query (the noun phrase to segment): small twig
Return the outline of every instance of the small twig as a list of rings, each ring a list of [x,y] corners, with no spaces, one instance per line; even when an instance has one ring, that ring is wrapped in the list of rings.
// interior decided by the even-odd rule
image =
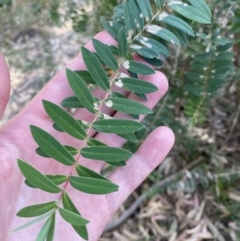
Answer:
[[[144,193],[133,203],[131,207],[126,210],[117,220],[107,225],[107,226],[103,232],[107,232],[115,229],[124,223],[129,217],[135,213],[135,212],[139,207],[147,198],[155,193],[160,189],[181,178],[184,174],[186,170],[190,170],[194,168],[196,166],[204,160],[202,158],[198,158],[198,159],[194,161],[180,171],[169,176],[164,179],[159,181]]]

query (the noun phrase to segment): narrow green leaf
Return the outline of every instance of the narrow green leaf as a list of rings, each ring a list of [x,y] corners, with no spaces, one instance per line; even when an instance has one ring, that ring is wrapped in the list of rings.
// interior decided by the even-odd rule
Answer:
[[[147,22],[149,22],[151,20],[152,16],[152,12],[151,5],[149,1],[150,0],[136,0],[141,11]]]
[[[141,31],[144,28],[145,24],[144,17],[143,19],[143,14],[141,12],[140,8],[139,8],[137,3],[135,2],[137,1],[129,1],[129,4],[131,9],[131,13],[133,16],[134,21],[137,29],[139,30],[137,31]]]
[[[59,185],[63,183],[67,180],[67,176],[63,175],[45,175],[48,179],[52,181],[54,184]],[[25,182],[26,185],[32,188],[37,188],[33,185],[26,179]]]
[[[119,34],[118,26],[120,30],[121,26],[122,27],[119,23],[119,25],[115,22],[113,21],[107,22],[103,16],[102,15],[101,20],[102,24],[105,30],[116,40],[118,39],[118,32]]]
[[[147,101],[148,100],[145,94],[143,93],[135,93],[135,95],[136,95],[141,99],[145,101]]]
[[[155,58],[159,58],[159,53],[154,51],[153,49],[149,49],[148,47],[143,47],[145,46],[135,44],[131,44],[130,46],[130,50],[137,53],[139,55],[143,57],[151,59]]]
[[[123,85],[126,89],[136,93],[142,93],[140,94],[150,93],[158,91],[158,89],[154,84],[141,80],[133,78],[123,78],[119,80]]]
[[[149,25],[146,29],[146,31],[163,39],[167,41],[180,46],[181,44],[179,40],[176,35],[171,32],[168,30],[162,27],[155,25]]]
[[[118,67],[118,63],[111,50],[107,45],[96,39],[92,39],[92,42],[97,53],[99,57],[108,67],[114,71],[117,71]]]
[[[13,233],[19,231],[28,227],[34,224],[39,222],[44,219],[50,217],[54,212],[55,214],[55,210],[52,210],[52,211],[41,216],[23,225],[19,226],[19,227],[12,230],[11,229],[11,233]]]
[[[119,56],[121,57],[125,57],[127,53],[128,49],[127,34],[124,28],[121,28],[121,29],[118,36],[118,46]]]
[[[132,15],[130,7],[128,2],[125,2],[123,6],[124,6],[123,11],[124,9],[124,21],[126,29],[130,38],[133,37],[131,36],[135,29],[136,24],[135,26],[133,19],[132,20]]]
[[[96,111],[94,107],[94,104],[96,101],[94,97],[86,84],[80,76],[74,72],[68,69],[66,69],[66,73],[67,75],[68,81],[73,91],[76,95],[79,100],[86,109],[92,113],[95,113]]]
[[[162,8],[164,5],[165,1],[163,0],[155,0],[157,8]]]
[[[81,165],[77,165],[79,166],[76,166],[76,170],[79,176],[82,177],[88,177],[93,178],[100,179],[104,180],[109,181],[108,179],[101,175],[93,171],[92,170],[85,167]]]
[[[63,219],[67,222],[73,225],[79,226],[83,226],[89,223],[89,221],[83,218],[78,214],[75,213],[62,208],[58,207],[59,212]]]
[[[162,64],[161,60],[156,58],[152,59],[147,58],[143,56],[142,58],[148,63],[152,65],[152,66],[161,67],[162,65]]]
[[[136,134],[130,133],[126,134],[119,134],[117,135],[129,141],[134,142],[138,142],[138,138],[134,135]]]
[[[52,221],[52,217],[49,217],[46,222],[45,222],[38,235],[36,239],[36,241],[45,241],[46,238],[50,229]]]
[[[70,96],[72,97],[68,97],[64,99],[61,103],[61,106],[65,108],[84,108],[84,107],[77,97],[75,96]]]
[[[203,13],[207,14],[211,20],[212,17],[212,14],[210,9],[209,7],[204,0],[188,0],[192,6],[199,10],[201,9]]]
[[[155,56],[155,57],[159,57],[157,56],[162,55],[168,57],[169,55],[169,51],[166,46],[163,45],[163,44],[156,40],[152,39],[148,37],[141,37],[141,36],[137,38],[137,41],[141,43],[142,44],[147,47],[147,49],[152,51],[156,53]]]
[[[74,157],[68,152],[66,148],[51,135],[45,131],[38,127],[34,126],[31,125],[30,127],[32,135],[34,139],[41,149],[49,156],[59,162],[65,165],[69,166],[73,165],[73,164],[75,161]]]
[[[160,14],[159,14],[157,18],[158,21],[163,22],[176,28],[190,35],[191,36],[195,36],[194,32],[191,26],[181,19],[175,16],[167,14],[168,13],[164,12]]]
[[[47,237],[46,241],[53,241],[55,229],[55,214],[54,212],[51,218],[52,220],[51,219],[51,224]]]
[[[85,147],[81,149],[81,153],[83,157],[90,159],[97,160],[113,162],[117,162],[126,160],[132,156],[133,154],[130,152],[126,150],[118,148],[105,146],[94,146],[90,147]]]
[[[123,62],[123,67],[128,70],[137,74],[146,75],[151,75],[155,73],[155,71],[150,67],[146,65],[135,61],[128,60]]]
[[[75,118],[74,118],[67,112],[57,105],[48,101],[44,100],[42,101],[45,110],[49,116],[61,129],[77,139],[82,140],[87,136],[86,132]]]
[[[62,190],[61,189],[45,176],[42,174],[37,170],[27,163],[21,160],[18,160],[18,165],[22,173],[26,179],[36,187],[47,192],[52,193],[58,193]]]
[[[97,140],[97,139],[90,138],[87,142],[88,146],[108,146],[106,144],[102,143],[102,142]]]
[[[93,52],[90,51],[84,47],[81,47],[81,50],[84,61],[89,72],[92,77],[97,84],[104,90],[108,90],[110,87],[109,80],[100,62]],[[100,52],[99,48],[99,44],[97,50]],[[109,51],[111,54],[113,53],[109,50]],[[105,55],[104,58],[106,57]],[[94,40],[93,41],[94,43]],[[102,52],[101,53],[102,55]]]
[[[20,217],[34,217],[42,215],[52,210],[55,206],[55,202],[47,202],[49,203],[44,203],[36,205],[29,206],[24,208],[17,212],[19,213],[15,214]]]
[[[50,156],[45,153],[39,146],[35,151],[39,156],[47,158],[50,158]]]
[[[58,125],[54,123],[53,126],[54,129],[59,132],[64,132]]]
[[[79,71],[74,71],[75,73],[79,75],[86,84],[96,84],[96,83],[90,74],[89,71],[83,70],[77,70]]]
[[[171,1],[173,2],[168,2],[168,6],[175,11],[186,18],[187,18],[196,22],[204,24],[210,24],[211,22],[211,18],[207,15],[203,13],[197,9],[187,4],[180,1]]]
[[[107,194],[113,192],[118,191],[118,186],[109,181],[104,180],[100,179],[84,177],[77,177],[74,176],[70,177],[70,184],[76,189],[85,193],[92,194],[100,195]]]
[[[77,148],[70,146],[64,145],[64,146],[69,152],[73,156],[77,155],[79,152]],[[37,154],[43,157],[50,158],[50,156],[48,156],[39,146],[35,151]]]
[[[149,114],[154,113],[149,108],[138,102],[132,100],[120,98],[110,98],[106,100],[105,105],[110,108],[115,110],[130,114],[136,115]]]
[[[93,128],[97,131],[107,133],[124,134],[133,133],[140,130],[144,128],[144,125],[138,122],[132,120],[120,119],[106,119],[102,120],[98,120],[93,123]]]
[[[62,198],[62,200],[64,208],[65,209],[74,213],[81,216],[80,212],[77,209],[73,203],[69,196],[66,192],[64,192]],[[86,226],[78,226],[72,225],[72,226],[74,229],[80,236],[81,237],[86,240],[88,240],[88,232]]]
[[[118,167],[125,166],[126,166],[126,162],[124,161],[120,161],[122,162],[106,162],[107,164]]]

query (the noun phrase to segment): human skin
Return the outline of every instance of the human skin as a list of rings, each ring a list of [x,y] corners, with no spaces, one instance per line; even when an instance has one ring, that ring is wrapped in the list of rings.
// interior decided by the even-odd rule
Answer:
[[[69,175],[72,167],[67,167],[51,159],[46,159],[39,156],[33,151],[38,147],[30,133],[29,125],[35,125],[47,131],[64,144],[80,147],[82,142],[71,137],[65,133],[59,133],[52,128],[52,122],[43,109],[42,99],[47,100],[59,105],[64,98],[73,95],[73,91],[69,88],[64,69],[52,78],[49,82],[33,99],[22,111],[0,128],[0,241],[34,241],[43,223],[37,224],[16,233],[10,234],[11,229],[15,228],[31,220],[16,217],[17,211],[26,206],[57,200],[60,194],[50,194],[40,190],[28,188],[24,183],[24,178],[17,165],[17,159],[23,160],[29,163],[44,174],[62,174]],[[106,195],[91,195],[79,192],[68,185],[67,191],[79,210],[82,216],[91,221],[87,226],[89,234],[89,241],[97,241],[101,235],[112,215],[120,206],[124,201],[143,181],[164,159],[172,147],[174,142],[174,134],[168,127],[158,127],[147,137],[133,157],[128,160],[126,166],[118,168],[107,177],[119,186],[119,191]],[[166,77],[160,72],[156,71],[155,75],[147,76],[139,76],[143,79],[155,84],[159,89],[159,91],[147,95],[149,101],[143,102],[131,93],[130,98],[141,102],[152,109],[165,94],[168,88],[168,82]],[[0,55],[0,117],[2,117],[9,98],[10,86],[10,78],[8,68],[1,53]],[[54,240],[59,241],[73,241],[82,240],[75,232],[72,227],[58,215],[56,217],[56,226]],[[117,147],[121,147],[125,142],[122,138],[111,134],[97,133],[92,132],[95,138],[109,145]],[[104,163],[81,158],[79,162],[89,168],[96,172],[100,172],[104,165]],[[70,62],[66,67],[74,70],[86,68],[80,54]],[[88,121],[93,120],[93,115],[86,110],[79,109],[74,115],[74,117]],[[108,44],[116,44],[114,39],[105,32],[101,32],[94,37]],[[104,107],[104,112],[112,116],[121,118],[128,117],[123,113],[117,113]],[[98,97],[103,97],[103,91],[98,89],[94,91],[94,95]],[[89,50],[94,50],[90,41],[86,46]]]

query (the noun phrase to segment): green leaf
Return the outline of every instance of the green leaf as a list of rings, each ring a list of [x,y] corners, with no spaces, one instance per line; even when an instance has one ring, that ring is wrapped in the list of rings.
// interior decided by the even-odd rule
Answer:
[[[103,16],[102,15],[101,20],[102,24],[105,30],[116,40],[118,39],[118,35],[119,31],[118,28],[120,29],[122,26],[121,25],[116,23],[117,22],[111,21],[107,22]]]
[[[54,212],[51,218],[52,220],[51,219],[51,224],[47,237],[46,241],[53,241],[55,228],[55,214]]]
[[[21,160],[18,160],[18,165],[22,173],[27,180],[36,187],[47,192],[52,193],[57,193],[61,192],[61,189],[57,186],[50,180],[45,176],[42,174],[37,170],[27,163]]]
[[[69,196],[66,192],[64,192],[62,198],[62,200],[64,208],[65,209],[74,213],[81,216],[81,215],[73,203]],[[72,225],[72,226],[74,229],[80,236],[81,237],[86,240],[88,240],[88,232],[86,226],[80,226]]]
[[[72,97],[68,97],[64,99],[61,103],[61,106],[65,108],[84,108],[84,107],[77,97],[75,96],[70,96]]]
[[[45,175],[48,179],[52,181],[54,184],[59,185],[63,183],[67,180],[67,176],[63,175]],[[35,186],[31,184],[28,180],[25,180],[25,184],[30,187],[32,188],[36,188]]]
[[[85,131],[82,127],[77,120],[76,120],[67,112],[60,107],[55,104],[45,100],[43,100],[43,105],[45,110],[49,116],[62,130],[66,132],[70,135],[76,138],[76,139],[83,140],[87,135]]]
[[[186,18],[187,18],[196,22],[204,24],[210,24],[211,22],[211,18],[207,15],[203,13],[197,9],[187,4],[180,1],[171,1],[173,2],[168,2],[168,6],[175,11]]]
[[[181,44],[179,40],[176,35],[171,32],[168,30],[162,27],[155,25],[149,25],[146,29],[146,31],[165,40],[165,41],[172,42],[170,43],[178,45],[180,46]]]
[[[58,207],[59,212],[63,219],[67,222],[73,225],[78,226],[84,226],[89,223],[89,221],[83,218],[78,214],[75,213],[62,208]]]
[[[132,12],[133,12],[129,3],[130,2],[125,2],[123,9],[124,11],[124,21],[126,29],[130,38],[132,38],[132,35],[136,27],[136,25],[134,21]],[[130,42],[130,39],[129,40]]]
[[[102,120],[98,120],[93,123],[93,129],[94,129],[99,132],[110,133],[120,134],[124,134],[133,133],[140,130],[144,128],[144,125],[138,122],[132,120],[120,119],[106,119]]]
[[[55,214],[55,210],[52,210],[52,211],[41,216],[23,225],[19,226],[19,227],[12,230],[11,229],[11,233],[13,233],[19,231],[32,225],[39,222],[44,219],[51,216],[54,212]]]
[[[97,140],[97,139],[90,138],[87,142],[88,146],[108,146],[106,144],[102,143],[102,142]]]
[[[148,63],[152,65],[152,66],[161,67],[162,65],[162,64],[161,60],[157,59],[158,58],[150,59],[143,56],[142,58]]]
[[[120,161],[122,162],[105,162],[108,163],[110,165],[118,167],[125,166],[126,166],[126,162],[124,161]]]
[[[192,6],[199,10],[201,9],[203,13],[208,15],[210,19],[212,18],[212,14],[210,9],[209,7],[204,0],[188,0]]]
[[[149,0],[136,0],[141,11],[147,22],[149,22],[151,20],[152,16],[152,11],[151,6]]]
[[[130,45],[130,50],[134,52],[135,52],[142,57],[149,58],[151,59],[159,57],[159,53],[154,51],[153,50],[146,47],[139,45],[134,44]]]
[[[158,91],[158,88],[153,84],[142,80],[131,78],[124,78],[120,79],[120,80],[126,89],[136,93],[142,93],[140,94],[150,93]]]
[[[142,14],[141,11],[138,6],[136,2],[137,1],[129,1],[129,5],[131,10],[131,14],[134,16],[132,16],[134,20],[136,27],[139,30],[137,31],[141,31],[144,28],[145,22]]]
[[[195,36],[194,32],[191,26],[181,19],[175,16],[171,15],[169,15],[165,12],[162,13],[157,16],[157,20],[163,22],[176,28],[190,35],[191,36]]]
[[[90,74],[96,83],[104,90],[108,90],[110,87],[109,79],[108,78],[102,66],[102,65],[94,53],[83,47],[81,47],[82,55],[87,68]],[[109,49],[109,51],[112,55],[112,53]],[[99,46],[98,47],[99,49]]]
[[[95,146],[90,147],[85,147],[81,149],[81,152],[82,156],[89,159],[106,161],[115,162],[123,161],[128,159],[129,158],[133,155],[132,153],[126,150],[118,148],[105,146]]]
[[[86,84],[96,84],[96,83],[90,74],[89,71],[83,70],[77,70],[79,71],[74,71],[75,73],[79,75]]]
[[[69,154],[70,152],[72,156],[73,156],[77,155],[79,152],[79,150],[74,147],[66,145],[63,146],[69,151]],[[50,156],[48,156],[39,146],[35,151],[38,155],[46,158],[50,158]]]
[[[123,67],[128,70],[137,74],[146,75],[151,75],[155,73],[155,71],[150,67],[144,64],[134,61],[131,60],[127,60],[123,62]]]
[[[86,109],[92,113],[96,113],[96,111],[94,107],[94,104],[96,101],[94,97],[88,87],[80,76],[74,72],[68,69],[66,69],[66,73],[67,75],[68,81],[73,91],[76,95],[79,100]]]
[[[52,217],[48,218],[46,222],[45,222],[38,235],[36,239],[36,241],[45,241],[46,238],[50,229],[52,222]]]
[[[164,5],[165,0],[155,0],[157,8],[162,8]]]
[[[111,50],[107,45],[101,42],[96,39],[92,39],[92,42],[97,53],[99,57],[108,67],[114,71],[117,71],[118,67],[118,63]]]
[[[34,217],[42,215],[52,210],[55,206],[55,202],[46,202],[48,203],[44,203],[36,205],[29,206],[24,208],[17,212],[19,213],[15,214],[20,217]]]
[[[136,115],[149,114],[154,113],[149,108],[138,102],[132,100],[120,98],[110,98],[106,100],[105,105],[110,108],[115,110],[130,114]]]
[[[109,181],[104,180],[100,179],[84,177],[79,177],[71,176],[70,179],[70,184],[76,189],[85,193],[92,194],[101,195],[111,193],[117,191],[118,191],[118,186]]]
[[[32,135],[34,139],[41,149],[49,156],[59,162],[65,165],[70,166],[74,164],[75,162],[75,160],[73,156],[69,153],[65,147],[61,145],[62,144],[51,135],[45,131],[35,126],[33,126],[31,125],[30,127]]]
[[[54,129],[59,132],[64,132],[58,125],[54,123],[53,126]]]
[[[155,56],[153,57],[159,57],[159,55],[162,55],[168,57],[169,55],[169,51],[166,46],[165,46],[158,41],[155,40],[147,37],[141,37],[141,36],[137,38],[137,41],[143,45],[147,47],[148,50],[155,52]]]
[[[134,142],[138,142],[138,138],[134,135],[136,134],[130,133],[126,134],[119,134],[117,135],[129,141]]]
[[[82,177],[88,177],[93,178],[100,179],[104,180],[109,181],[108,179],[101,175],[93,171],[92,170],[85,167],[81,165],[77,165],[79,166],[76,166],[76,170],[79,176]]]
[[[121,57],[125,57],[127,53],[128,49],[127,34],[124,28],[121,28],[121,29],[118,36],[118,46],[119,56]]]

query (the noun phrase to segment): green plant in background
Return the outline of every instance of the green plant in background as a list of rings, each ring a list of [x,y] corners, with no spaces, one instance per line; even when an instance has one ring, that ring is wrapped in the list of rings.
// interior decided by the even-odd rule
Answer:
[[[132,92],[145,101],[147,98],[145,94],[157,91],[155,86],[138,78],[138,75],[150,75],[155,72],[152,68],[145,64],[137,62],[133,59],[132,54],[137,53],[147,62],[157,67],[161,65],[161,56],[168,57],[170,53],[166,43],[181,45],[188,35],[194,37],[194,32],[188,21],[206,24],[211,24],[211,13],[204,0],[189,0],[190,4],[180,1],[169,1],[157,0],[150,5],[150,1],[142,0],[129,0],[115,7],[115,12],[111,21],[106,21],[103,16],[101,20],[104,27],[118,42],[118,46],[108,46],[95,39],[92,40],[96,52],[92,52],[81,46],[82,57],[88,70],[71,71],[67,68],[66,73],[69,84],[75,95],[62,100],[62,108],[85,108],[95,116],[94,120],[90,123],[75,119],[67,111],[51,102],[43,99],[43,105],[46,112],[53,121],[53,127],[59,131],[68,133],[72,137],[83,141],[82,146],[77,148],[63,145],[46,131],[36,126],[30,126],[31,132],[34,139],[39,146],[36,151],[38,155],[47,158],[51,158],[64,165],[73,167],[69,176],[58,174],[53,176],[43,174],[24,161],[18,160],[19,168],[26,179],[25,183],[30,187],[37,188],[50,193],[59,193],[59,199],[51,202],[25,207],[16,214],[20,217],[40,217],[12,231],[18,231],[43,219],[47,219],[38,235],[37,240],[54,240],[55,213],[59,212],[61,217],[67,222],[71,224],[77,233],[84,239],[88,240],[87,228],[88,220],[83,218],[68,195],[68,185],[79,191],[91,194],[101,195],[117,191],[118,187],[103,176],[81,165],[81,157],[103,161],[112,166],[121,166],[126,165],[125,161],[134,154],[124,149],[111,147],[89,137],[91,130],[107,133],[114,133],[127,140],[135,142],[137,139],[134,133],[145,127],[134,119],[138,119],[140,115],[153,113],[147,107],[117,92],[111,90],[114,85]],[[129,114],[133,119],[115,119],[102,112],[103,105],[111,109]],[[105,93],[104,98],[99,99],[94,96],[89,89],[88,84],[92,84],[101,88]],[[109,68],[112,72],[114,77],[110,78],[107,74]],[[120,69],[124,69],[127,73],[123,73]],[[75,169],[77,176],[72,174]]]
[[[233,62],[234,54],[230,49],[232,48],[233,44],[231,40],[223,37],[221,37],[220,30],[216,29],[211,33],[207,35],[203,33],[200,33],[197,35],[200,40],[201,41],[192,43],[195,53],[193,53],[194,59],[190,62],[191,72],[187,72],[186,76],[189,81],[185,86],[185,90],[189,92],[191,96],[188,96],[188,100],[185,106],[185,112],[190,118],[189,122],[190,126],[194,126],[198,123],[205,121],[209,110],[209,106],[211,103],[211,99],[219,95],[220,88],[224,86],[228,80],[228,76],[230,72],[234,70]]]

